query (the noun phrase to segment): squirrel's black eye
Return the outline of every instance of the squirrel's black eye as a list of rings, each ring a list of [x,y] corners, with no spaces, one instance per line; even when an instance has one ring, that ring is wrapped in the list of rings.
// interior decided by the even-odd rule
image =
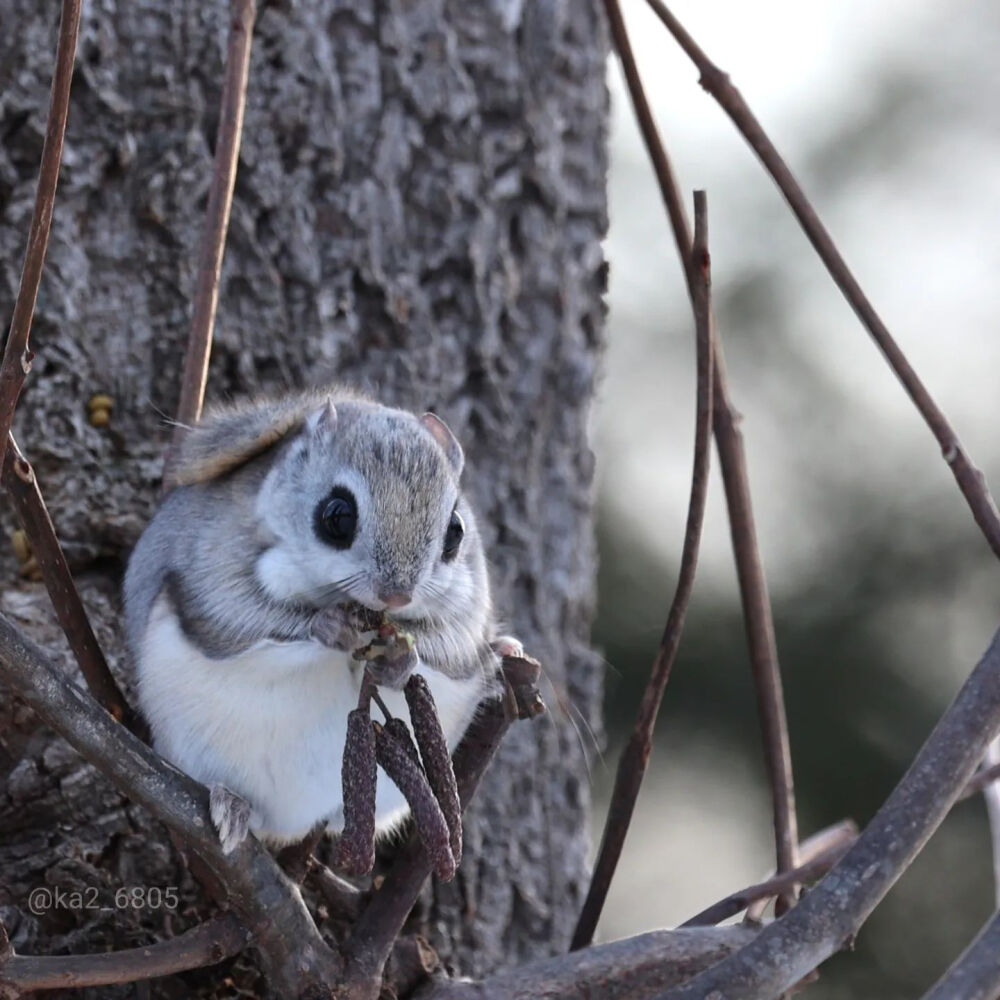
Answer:
[[[446,563],[452,561],[457,554],[464,535],[464,524],[461,517],[457,511],[453,511],[445,536],[442,559]]]
[[[350,547],[355,537],[357,525],[357,504],[352,494],[344,489],[335,489],[330,496],[318,505],[315,516],[315,530],[319,539],[339,549],[346,549]]]

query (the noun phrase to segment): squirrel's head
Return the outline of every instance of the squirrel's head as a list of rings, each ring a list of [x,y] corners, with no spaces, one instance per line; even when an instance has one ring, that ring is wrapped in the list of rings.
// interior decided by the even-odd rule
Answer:
[[[459,491],[459,481],[464,461],[461,447],[445,423],[431,413],[422,417],[369,402],[352,400],[342,403],[325,402],[308,415],[298,433],[283,446],[262,484],[256,504],[265,550],[257,562],[257,578],[271,597],[319,606],[351,600],[402,619],[441,616],[450,608],[460,608],[483,574],[479,547],[470,542],[476,527]]]

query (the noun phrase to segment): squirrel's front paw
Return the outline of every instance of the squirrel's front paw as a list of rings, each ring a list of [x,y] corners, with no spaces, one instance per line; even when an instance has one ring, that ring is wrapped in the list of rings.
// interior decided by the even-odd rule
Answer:
[[[210,815],[218,834],[223,853],[228,855],[247,837],[251,812],[251,806],[246,800],[221,784],[212,784],[210,788]]]
[[[372,631],[372,626],[364,620],[363,610],[355,604],[332,606],[317,614],[313,620],[311,633],[313,638],[329,648],[344,651],[354,651],[361,643],[362,635],[367,631]]]
[[[366,646],[355,651],[353,655],[354,659],[364,662],[369,676],[376,685],[388,687],[395,690],[402,690],[412,671],[419,661],[413,636],[392,623],[386,622],[379,628],[377,636]]]

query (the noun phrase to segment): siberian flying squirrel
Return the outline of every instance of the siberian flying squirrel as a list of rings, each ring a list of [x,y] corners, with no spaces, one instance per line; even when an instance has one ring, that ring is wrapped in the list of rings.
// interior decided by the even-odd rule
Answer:
[[[389,408],[341,388],[218,409],[188,432],[174,460],[168,484],[172,488],[139,540],[128,565],[124,587],[127,631],[137,671],[139,699],[160,753],[212,789],[212,815],[228,850],[250,829],[272,845],[297,841],[322,821],[342,827],[341,771],[347,715],[357,705],[364,665],[351,658],[365,627],[349,608],[385,611],[417,640],[409,667],[423,675],[432,691],[449,748],[454,749],[495,679],[499,659],[493,648],[516,649],[517,641],[496,637],[484,554],[473,513],[458,488],[464,453],[442,420]],[[382,773],[378,783],[376,822],[383,831],[407,810],[403,796]],[[400,688],[410,669],[377,675],[383,700],[394,715],[410,720]]]

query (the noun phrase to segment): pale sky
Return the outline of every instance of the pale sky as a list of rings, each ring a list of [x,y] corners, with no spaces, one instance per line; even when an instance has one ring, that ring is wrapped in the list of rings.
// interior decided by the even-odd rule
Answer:
[[[676,12],[716,62],[730,73],[804,185],[880,313],[988,476],[1000,482],[1000,455],[994,430],[1000,418],[998,308],[994,277],[1000,270],[1000,120],[996,113],[998,18],[983,26],[983,7],[969,2],[819,0],[806,4],[769,0],[754,4],[707,0],[676,5]],[[684,187],[708,189],[715,288],[758,263],[780,263],[789,297],[788,323],[804,351],[847,396],[848,407],[828,455],[820,427],[787,427],[766,372],[733,368],[731,380],[738,406],[745,412],[752,473],[763,489],[758,504],[779,574],[795,569],[796,548],[816,545],[816,526],[794,504],[794,481],[804,469],[785,460],[790,437],[819,463],[844,461],[850,443],[863,472],[884,447],[890,454],[882,469],[893,480],[904,462],[918,477],[912,488],[945,497],[951,485],[932,440],[875,348],[826,274],[766,175],[716,104],[699,88],[691,65],[639,0],[625,0],[634,43],[666,142]],[[600,469],[639,520],[683,517],[690,458],[693,393],[691,324],[669,231],[615,65],[610,77],[614,104],[611,190],[609,359],[598,424]],[[853,169],[849,159],[832,164],[822,182],[813,181],[812,152],[826,134],[864,120],[885,72],[941,81],[925,114],[919,100],[901,125],[908,131],[906,156],[884,154]],[[728,553],[711,532],[706,551],[709,572],[728,570]],[[673,553],[682,533],[654,540]],[[735,344],[742,331],[721,329],[724,343]],[[788,524],[799,520],[802,537]],[[644,448],[628,448],[639,436]]]

